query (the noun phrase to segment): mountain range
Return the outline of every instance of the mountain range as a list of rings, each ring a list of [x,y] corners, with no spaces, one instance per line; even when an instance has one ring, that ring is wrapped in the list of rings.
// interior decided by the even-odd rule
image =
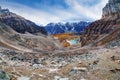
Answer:
[[[25,18],[18,15],[9,11],[9,9],[2,9],[0,6],[0,32],[1,30],[0,39],[0,46],[5,47],[12,49],[20,50],[21,51],[34,52],[43,50],[47,51],[48,50],[53,50],[60,47],[60,46],[57,45],[60,44],[56,42],[51,38],[47,37],[47,34],[51,34],[66,33],[70,32],[79,33],[88,25],[89,25],[89,22],[83,22],[83,21],[76,23],[64,23],[66,24],[59,23],[53,24],[55,23],[51,23],[46,26],[39,26],[37,25],[33,22],[29,20],[25,19]]]
[[[40,35],[38,36],[43,38],[46,40],[43,40],[40,38],[41,40],[41,42],[37,41],[34,40],[33,37],[35,36],[31,36],[31,38],[29,40],[30,44],[33,44],[38,47],[38,44],[35,42],[41,43],[42,45],[46,46],[49,44],[45,44],[50,42],[48,41],[52,41],[53,46],[55,42],[52,40],[50,40],[48,39],[46,34],[51,34],[68,33],[81,33],[80,38],[80,42],[82,46],[88,45],[90,44],[95,46],[104,45],[114,40],[119,36],[120,16],[120,5],[119,7],[120,1],[118,0],[109,0],[109,1],[103,9],[102,19],[101,17],[101,19],[91,23],[89,22],[84,22],[84,21],[73,23],[51,23],[43,27],[41,26],[36,25],[35,23],[24,18],[16,14],[11,12],[7,9],[2,9],[0,6],[0,19],[1,25],[7,26],[8,27],[14,30],[10,30],[10,32],[12,31],[16,33],[14,34],[18,34],[17,37],[20,38],[20,37],[23,38],[23,34],[36,35]],[[21,39],[20,43],[21,43],[25,45],[23,42],[27,40],[25,40]],[[5,29],[3,28],[5,27],[1,27],[1,30]],[[8,33],[8,32],[4,30],[4,31]],[[10,35],[12,34],[8,34],[8,36]],[[4,37],[6,36],[2,35],[0,36],[4,36]],[[37,40],[36,37],[34,38]],[[47,42],[42,42],[44,41],[46,41]],[[3,44],[2,41],[1,43]],[[26,36],[25,38],[27,38]],[[25,43],[27,43],[26,41]],[[50,48],[50,45],[49,46]]]
[[[81,33],[90,23],[91,22],[79,21],[81,22],[77,22],[69,23],[71,22],[63,23],[51,23],[45,26],[45,28],[48,34],[54,34],[67,33]]]
[[[9,11],[9,9],[4,9],[0,8],[0,21],[5,24],[8,25],[16,31],[20,33],[23,33],[28,32],[34,34],[42,33],[43,34],[52,34],[67,33],[69,32],[74,33],[79,33],[91,23],[89,22],[82,21],[78,22],[70,23],[69,22],[62,24],[64,23],[50,23],[45,26],[39,26],[35,24],[35,23],[20,16],[16,14]]]
[[[0,9],[0,80],[120,80],[120,0],[109,0],[109,1],[103,9],[101,19],[95,21],[90,23],[88,22],[80,21],[82,22],[72,23],[51,23],[46,26],[39,26],[35,24],[35,23],[24,18],[16,14],[11,12],[7,9],[1,9],[1,6]],[[64,43],[69,46],[66,47],[61,45]],[[76,44],[74,45],[70,45],[69,43],[73,44],[74,43]],[[74,34],[72,33],[81,33],[79,34]],[[61,33],[63,34],[58,34]],[[49,34],[51,35],[46,35]]]

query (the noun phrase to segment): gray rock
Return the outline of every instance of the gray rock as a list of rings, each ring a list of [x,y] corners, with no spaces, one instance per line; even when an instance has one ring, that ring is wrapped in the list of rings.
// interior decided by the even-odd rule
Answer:
[[[34,59],[33,62],[35,64],[40,64],[41,63],[41,59]]]
[[[120,17],[120,13],[119,15],[120,11],[120,0],[109,0],[109,1],[103,9],[103,13],[102,17],[104,18],[109,17],[116,17],[116,18]]]
[[[9,76],[3,71],[0,71],[0,80],[10,80]]]

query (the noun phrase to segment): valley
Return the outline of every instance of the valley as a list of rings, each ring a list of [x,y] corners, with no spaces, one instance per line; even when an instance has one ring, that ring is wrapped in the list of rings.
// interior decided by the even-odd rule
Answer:
[[[109,0],[105,7],[103,9],[102,14],[102,18],[93,22],[86,22],[82,21],[74,23],[49,23],[48,25],[44,26],[39,26],[33,22],[22,17],[14,13],[9,11],[9,9],[2,9],[0,6],[0,80],[120,80],[120,8],[119,3],[120,5],[120,0]]]

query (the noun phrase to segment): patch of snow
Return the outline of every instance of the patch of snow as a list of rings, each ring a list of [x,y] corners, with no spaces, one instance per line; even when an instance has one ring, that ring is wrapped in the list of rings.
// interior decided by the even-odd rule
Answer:
[[[75,67],[72,69],[77,70],[82,70],[86,71],[88,69],[84,67]]]
[[[49,73],[53,73],[58,71],[58,69],[49,69]]]
[[[79,79],[82,80],[87,80],[85,79]]]
[[[69,78],[61,78],[60,76],[56,76],[55,75],[54,80],[69,80]]]
[[[23,77],[18,77],[17,80],[30,80],[30,78],[29,77],[21,76]]]

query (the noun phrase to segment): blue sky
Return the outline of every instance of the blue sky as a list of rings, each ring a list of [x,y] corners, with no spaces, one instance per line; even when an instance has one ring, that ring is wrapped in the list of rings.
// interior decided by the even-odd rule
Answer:
[[[45,25],[52,22],[54,23],[61,22],[68,22],[85,21],[92,21],[98,19],[102,18],[101,17],[102,11],[102,9],[108,1],[109,0],[0,0],[0,5],[4,8],[9,8],[10,10],[11,11],[20,15],[40,25]]]

